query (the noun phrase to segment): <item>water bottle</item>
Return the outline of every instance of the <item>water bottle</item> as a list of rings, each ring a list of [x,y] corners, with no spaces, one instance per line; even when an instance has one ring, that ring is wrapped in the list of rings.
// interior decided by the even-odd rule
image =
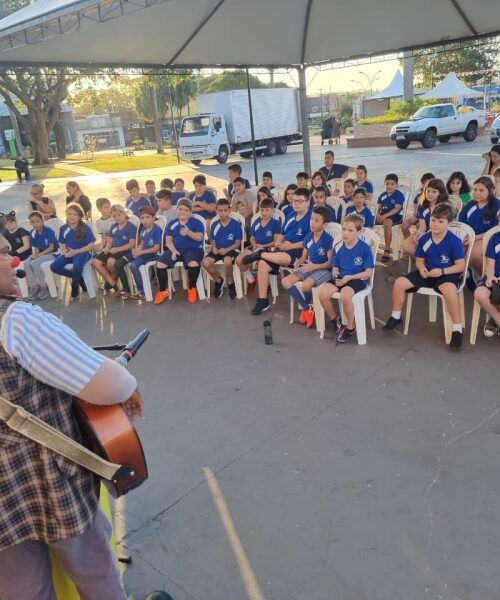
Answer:
[[[268,345],[272,345],[273,343],[272,331],[271,324],[271,320],[267,320],[263,322],[264,332],[265,344]]]

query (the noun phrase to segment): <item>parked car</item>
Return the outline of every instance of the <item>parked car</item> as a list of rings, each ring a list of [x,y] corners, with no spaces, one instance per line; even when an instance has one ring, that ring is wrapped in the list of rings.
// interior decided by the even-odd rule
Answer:
[[[498,143],[498,142],[500,138],[500,115],[498,115],[494,120],[491,127],[491,133],[490,131],[491,139],[491,143],[494,144]]]

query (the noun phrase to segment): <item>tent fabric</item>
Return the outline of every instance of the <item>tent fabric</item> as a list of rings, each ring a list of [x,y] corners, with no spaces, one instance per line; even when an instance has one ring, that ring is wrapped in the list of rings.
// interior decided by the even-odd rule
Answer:
[[[393,98],[398,97],[402,97],[404,93],[403,76],[401,72],[397,70],[393,78],[386,88],[371,97],[367,98],[367,100],[377,100]]]
[[[459,80],[457,76],[454,72],[450,72],[446,76],[437,86],[422,96],[423,99],[437,99],[463,97],[477,97],[483,95],[483,93],[471,88],[469,88]]]
[[[459,10],[454,2],[429,0],[378,0],[374,3],[362,0],[212,0],[65,0],[40,0],[0,21],[0,60],[3,66],[17,64],[136,66],[212,67],[217,66],[285,66],[310,65],[424,46],[438,42],[447,43],[454,40],[498,33],[493,0],[461,0]],[[353,14],[359,21],[353,34]]]

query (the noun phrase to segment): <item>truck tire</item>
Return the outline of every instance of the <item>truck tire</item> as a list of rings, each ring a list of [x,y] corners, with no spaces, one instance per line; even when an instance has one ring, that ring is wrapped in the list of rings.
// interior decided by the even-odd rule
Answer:
[[[278,148],[276,142],[273,140],[269,140],[266,147],[265,151],[265,155],[268,156],[274,156],[277,154],[277,150]]]
[[[287,143],[285,139],[279,139],[277,142],[277,154],[282,155],[280,154],[285,154],[287,151]]]
[[[447,136],[438,136],[438,138],[437,138],[440,143],[446,143],[450,140],[451,136],[449,135],[445,135]]]
[[[476,139],[477,135],[477,124],[473,122],[470,122],[467,126],[467,127],[463,135],[465,141],[470,142],[474,141]]]
[[[243,158],[247,159],[251,157],[252,156],[252,152],[251,151],[249,152],[241,152],[240,155]]]
[[[496,144],[498,142],[498,138],[493,138],[492,136],[491,140],[491,144]]]
[[[425,131],[424,135],[421,141],[421,144],[424,148],[428,149],[433,148],[435,144],[437,139],[436,132],[434,129],[427,129],[429,130]]]
[[[192,164],[196,166],[199,166],[200,165],[202,161],[198,159],[194,159],[196,160],[191,160]]]
[[[408,140],[397,140],[396,143],[397,148],[402,149],[406,149],[410,145],[410,141]]]
[[[227,162],[228,156],[228,151],[227,146],[224,145],[219,148],[219,152],[217,156],[216,157],[217,162],[220,164],[224,164]]]

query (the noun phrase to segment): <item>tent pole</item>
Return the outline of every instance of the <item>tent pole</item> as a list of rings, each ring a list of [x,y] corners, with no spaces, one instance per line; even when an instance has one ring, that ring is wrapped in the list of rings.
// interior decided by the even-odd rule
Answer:
[[[303,144],[303,150],[304,170],[309,174],[311,174],[311,155],[308,122],[307,109],[306,86],[305,66],[301,64],[301,66],[297,68],[298,73],[299,89],[300,115]]]
[[[255,142],[254,122],[253,117],[253,113],[250,82],[249,71],[246,67],[247,93],[248,94],[249,112],[250,123],[252,142],[252,151],[254,167],[254,171],[255,185],[258,186],[258,177],[257,160]]]

